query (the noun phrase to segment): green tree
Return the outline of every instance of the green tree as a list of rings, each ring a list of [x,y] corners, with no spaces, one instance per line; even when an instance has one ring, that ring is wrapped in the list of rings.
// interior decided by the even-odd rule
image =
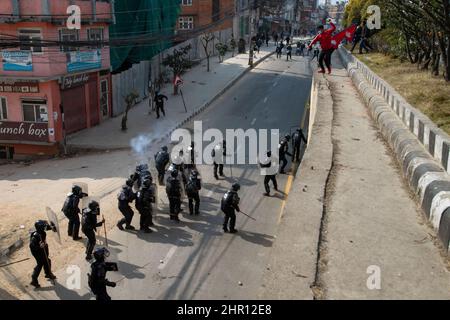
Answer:
[[[128,94],[125,98],[126,108],[125,114],[123,115],[121,123],[121,127],[122,131],[126,131],[127,129],[127,121],[128,113],[132,107],[136,104],[136,100],[139,98],[139,94],[134,90]]]
[[[173,74],[173,79],[175,84],[175,78],[180,75],[192,66],[191,62],[187,55],[191,49],[191,45],[187,45],[178,49],[174,49],[172,54],[168,54],[164,59],[162,64],[165,66],[170,68]],[[174,95],[178,95],[178,85],[174,85]]]

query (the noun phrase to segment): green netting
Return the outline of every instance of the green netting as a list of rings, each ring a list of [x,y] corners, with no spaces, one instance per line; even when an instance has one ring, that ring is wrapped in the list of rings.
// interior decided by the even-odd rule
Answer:
[[[116,23],[110,25],[110,39],[123,39],[128,37],[139,36],[147,38],[159,37],[167,39],[173,36],[176,23],[180,10],[180,0],[115,0]],[[154,40],[144,44],[115,47],[111,47],[111,64],[114,72],[117,72],[128,69],[133,64],[145,60],[149,60],[163,50],[171,46],[172,42],[169,40]]]

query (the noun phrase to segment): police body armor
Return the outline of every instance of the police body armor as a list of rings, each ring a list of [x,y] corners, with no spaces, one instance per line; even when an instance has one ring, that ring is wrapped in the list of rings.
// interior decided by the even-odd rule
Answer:
[[[153,185],[151,187],[142,189],[143,190],[138,191],[137,197],[136,200],[136,208],[139,210],[151,210],[152,208],[151,203],[156,203],[155,192]]]
[[[88,273],[88,284],[93,293],[96,295],[98,294],[100,290],[105,290],[108,282],[106,276],[107,271],[118,271],[117,263],[107,262],[99,262],[97,261],[91,264],[91,274]]]
[[[67,196],[67,197],[61,210],[68,219],[72,219],[75,215],[79,213],[78,202],[79,204],[79,198],[75,195],[71,193]]]
[[[188,197],[195,197],[201,189],[201,180],[198,178],[189,178],[189,180],[187,184],[186,185],[186,193]]]
[[[236,192],[230,191],[228,191],[223,197],[221,201],[221,210],[225,212],[231,209],[233,209],[238,205],[240,200]]]
[[[280,142],[279,147],[279,153],[280,157],[284,157],[286,154],[288,150],[288,143],[286,139],[282,139]]]
[[[94,213],[92,213],[91,209],[87,208],[82,210],[82,228],[85,229],[92,230],[96,230],[97,226],[97,215]]]
[[[48,249],[48,245],[46,244],[45,248],[41,248],[40,245],[41,241],[45,243],[46,239],[46,232],[40,233],[36,231],[35,231],[30,234],[30,250],[35,253],[38,252],[45,250],[47,251]]]
[[[161,151],[156,154],[155,159],[156,168],[160,170],[163,170],[169,161],[170,160],[170,156],[168,152]]]
[[[171,197],[181,197],[181,184],[179,179],[171,177],[170,176],[167,180],[166,187],[166,191],[168,196]]]
[[[128,202],[128,203],[132,202],[133,198],[132,194],[132,190],[131,187],[127,186],[123,186],[121,191],[119,192],[118,196],[118,200],[122,202]]]

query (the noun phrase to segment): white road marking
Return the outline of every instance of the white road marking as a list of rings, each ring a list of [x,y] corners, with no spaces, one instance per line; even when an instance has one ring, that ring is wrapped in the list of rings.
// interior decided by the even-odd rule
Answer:
[[[166,255],[166,256],[163,261],[158,267],[159,270],[161,270],[165,268],[170,260],[174,254],[177,248],[177,246],[173,245]]]
[[[278,85],[278,81],[274,83],[273,86],[274,87],[276,87]]]
[[[268,98],[267,96],[264,100],[264,103],[267,103],[268,99]]]
[[[212,196],[214,190],[210,190],[207,194],[206,196],[209,198]]]
[[[252,127],[254,125],[257,119],[255,118],[254,118],[251,123]]]

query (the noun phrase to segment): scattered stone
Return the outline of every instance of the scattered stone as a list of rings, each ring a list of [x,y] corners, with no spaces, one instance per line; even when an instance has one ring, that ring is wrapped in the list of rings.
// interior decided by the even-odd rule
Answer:
[[[165,262],[162,260],[160,260],[161,265],[163,263]]]
[[[243,286],[243,284],[240,280],[238,283],[239,286]]]
[[[314,170],[314,166],[311,166],[311,170]]]

